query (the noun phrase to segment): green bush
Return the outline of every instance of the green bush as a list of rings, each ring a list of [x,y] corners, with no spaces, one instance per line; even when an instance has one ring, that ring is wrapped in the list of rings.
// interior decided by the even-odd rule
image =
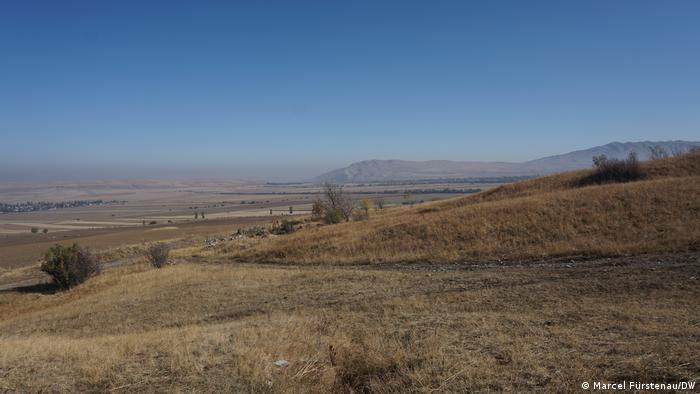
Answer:
[[[100,272],[100,267],[97,261],[88,249],[81,248],[76,244],[68,247],[60,245],[55,245],[48,250],[41,265],[41,270],[51,276],[55,284],[62,289],[68,289],[82,283],[90,277]]]
[[[342,222],[345,218],[342,211],[339,209],[329,209],[325,211],[325,213],[324,218],[326,223],[329,224],[336,224]]]

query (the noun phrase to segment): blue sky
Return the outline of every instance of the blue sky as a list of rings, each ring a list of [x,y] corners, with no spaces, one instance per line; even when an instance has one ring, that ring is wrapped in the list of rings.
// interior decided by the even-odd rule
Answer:
[[[128,178],[255,178],[278,180],[305,178],[362,159],[431,159],[520,161],[616,141],[696,139],[700,138],[700,1],[391,1],[240,1],[217,2],[195,1],[14,1],[0,3],[0,180]]]

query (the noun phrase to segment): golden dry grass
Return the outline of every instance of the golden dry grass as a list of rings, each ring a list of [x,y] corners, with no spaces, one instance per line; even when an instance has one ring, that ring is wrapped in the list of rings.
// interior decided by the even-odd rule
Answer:
[[[388,393],[578,391],[582,381],[674,382],[699,379],[700,339],[699,181],[696,155],[645,164],[651,177],[641,182],[572,188],[570,183],[585,172],[566,174],[524,182],[472,197],[384,211],[368,221],[309,228],[284,236],[231,242],[216,248],[185,247],[173,252],[180,264],[156,270],[140,262],[110,270],[67,292],[52,293],[43,286],[0,292],[0,392],[305,392]],[[409,262],[446,262],[533,258],[567,255],[566,261],[546,260],[530,264],[449,265],[413,264]],[[597,259],[590,256],[653,252],[647,255]],[[347,266],[343,264],[370,262],[397,263],[372,266]],[[247,264],[211,264],[232,258]],[[291,363],[282,369],[272,363],[281,358]],[[254,261],[283,263],[277,266],[249,264]],[[573,255],[586,255],[584,262]]]
[[[422,205],[417,207],[395,209],[366,221],[319,227],[251,245],[240,245],[229,248],[226,254],[235,260],[292,264],[342,264],[400,262],[456,262],[533,259],[551,256],[578,255],[616,255],[657,251],[698,250],[700,241],[700,152],[679,157],[646,163],[643,168],[651,175],[644,181],[579,187],[573,186],[587,171],[561,174],[503,186],[478,195]]]
[[[405,392],[530,391],[567,392],[577,390],[582,381],[628,379],[658,381],[693,380],[700,372],[698,347],[688,345],[700,339],[700,289],[696,279],[700,274],[697,256],[678,259],[665,256],[663,265],[656,264],[656,258],[645,261],[629,260],[612,265],[584,264],[567,269],[553,267],[497,268],[450,272],[397,272],[331,268],[282,269],[248,266],[183,264],[158,270],[142,265],[113,270],[68,292],[56,294],[1,292],[0,302],[0,391],[117,392],[227,391],[232,392]],[[277,359],[287,359],[291,365],[282,369],[272,364]]]

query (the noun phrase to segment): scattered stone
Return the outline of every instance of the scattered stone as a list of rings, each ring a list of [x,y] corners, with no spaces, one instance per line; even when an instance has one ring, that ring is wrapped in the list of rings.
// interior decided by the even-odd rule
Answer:
[[[215,247],[218,243],[226,241],[231,241],[238,240],[246,238],[259,237],[266,237],[270,235],[269,229],[265,227],[259,226],[252,226],[254,227],[244,228],[238,229],[236,232],[224,237],[218,238],[207,238],[204,243],[204,247]]]
[[[289,365],[289,363],[287,360],[281,359],[276,361],[273,364],[279,367],[285,367]]]

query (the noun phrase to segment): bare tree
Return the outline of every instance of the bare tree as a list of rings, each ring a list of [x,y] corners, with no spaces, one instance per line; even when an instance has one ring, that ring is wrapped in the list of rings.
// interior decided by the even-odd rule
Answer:
[[[385,203],[384,199],[381,198],[376,201],[376,203],[377,207],[381,210],[383,210]]]
[[[327,182],[323,184],[323,199],[322,203],[324,212],[325,212],[327,221],[334,223],[340,221],[336,219],[341,216],[345,221],[349,221],[355,208],[355,202],[343,191],[343,185],[339,185]]]

